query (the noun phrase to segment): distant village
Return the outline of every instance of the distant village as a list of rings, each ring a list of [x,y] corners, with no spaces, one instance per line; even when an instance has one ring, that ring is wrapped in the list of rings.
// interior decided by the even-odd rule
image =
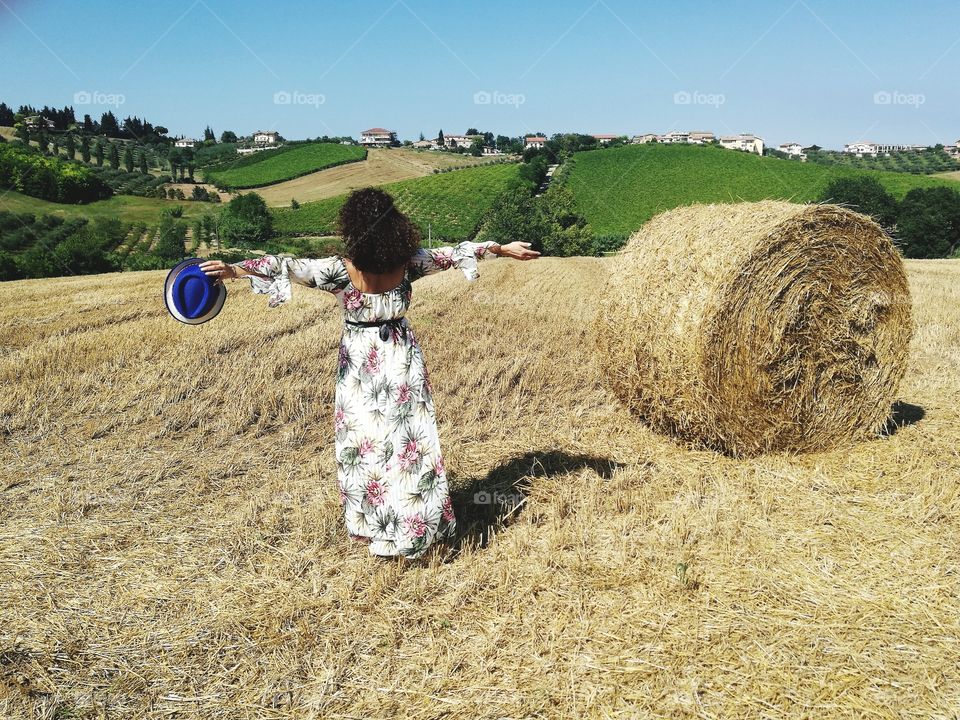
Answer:
[[[805,146],[798,142],[783,143],[774,148],[766,146],[763,138],[749,133],[717,136],[711,131],[671,131],[663,134],[647,133],[630,136],[611,134],[591,134],[600,146],[616,141],[621,144],[645,144],[649,143],[707,145],[715,144],[723,148],[758,154],[778,154],[805,161],[809,152],[824,150],[818,145]],[[358,144],[352,139],[341,139],[342,144],[356,144],[371,148],[397,147],[403,145],[427,151],[466,151],[478,146],[482,156],[498,156],[506,153],[490,140],[490,134],[440,134],[434,139],[400,142],[396,132],[379,126],[360,131]],[[856,141],[845,145],[842,152],[858,157],[877,157],[899,152],[919,152],[930,150],[931,146],[908,144],[885,144],[866,141]],[[278,131],[271,130],[258,130],[252,134],[247,142],[241,143],[236,152],[242,155],[281,147],[284,141]],[[522,149],[545,147],[548,137],[540,135],[528,135],[522,138]],[[943,145],[944,152],[960,161],[960,138],[953,145]],[[175,141],[175,147],[192,148],[201,144],[197,139],[181,138]]]

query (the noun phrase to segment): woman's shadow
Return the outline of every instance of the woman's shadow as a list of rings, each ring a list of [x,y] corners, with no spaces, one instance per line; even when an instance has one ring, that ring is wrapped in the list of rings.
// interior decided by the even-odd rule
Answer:
[[[524,509],[529,490],[527,486],[530,479],[567,473],[588,467],[603,478],[608,478],[621,464],[607,458],[579,454],[575,455],[559,450],[531,451],[495,466],[482,478],[475,479],[460,487],[455,478],[451,478],[451,499],[457,521],[457,535],[453,544],[457,551],[466,545],[487,546],[496,530],[512,522]]]

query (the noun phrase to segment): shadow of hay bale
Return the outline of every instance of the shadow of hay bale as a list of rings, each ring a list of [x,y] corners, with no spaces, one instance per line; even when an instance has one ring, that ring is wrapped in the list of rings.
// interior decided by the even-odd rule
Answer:
[[[587,468],[603,478],[609,478],[622,464],[608,458],[552,450],[548,451],[531,451],[495,466],[482,478],[475,479],[464,484],[451,477],[451,498],[457,520],[457,535],[453,545],[458,550],[470,543],[482,548],[487,546],[496,530],[512,522],[524,509],[531,479],[564,474]]]
[[[892,436],[902,428],[919,422],[925,417],[926,412],[923,407],[901,401],[896,401],[891,407],[891,414],[881,432],[881,436]]]

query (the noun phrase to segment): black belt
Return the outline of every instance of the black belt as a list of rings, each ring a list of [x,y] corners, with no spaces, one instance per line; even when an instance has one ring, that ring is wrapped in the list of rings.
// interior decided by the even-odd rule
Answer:
[[[379,335],[381,340],[385,342],[390,339],[391,335],[395,333],[401,334],[406,339],[406,327],[403,323],[403,317],[385,320],[365,321],[357,321],[345,320],[346,324],[358,327],[380,327]]]

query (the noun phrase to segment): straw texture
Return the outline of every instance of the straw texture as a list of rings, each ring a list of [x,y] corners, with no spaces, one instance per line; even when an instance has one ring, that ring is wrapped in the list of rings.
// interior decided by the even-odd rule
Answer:
[[[0,283],[0,718],[15,720],[352,720],[390,718],[433,720],[704,718],[955,718],[960,704],[960,261],[907,261],[917,327],[896,423],[884,437],[819,453],[738,459],[685,447],[631,419],[602,381],[589,332],[606,276],[620,271],[620,258],[546,258],[530,263],[491,261],[472,285],[450,272],[417,281],[411,316],[426,353],[463,542],[455,551],[411,563],[379,561],[345,536],[334,466],[333,393],[341,315],[329,295],[304,289],[285,307],[270,311],[237,280],[220,315],[208,324],[189,328],[168,317],[161,296],[164,271]]]
[[[682,207],[656,216],[632,237],[603,294],[594,328],[606,382],[627,405],[659,431],[740,457],[781,450],[809,451],[875,435],[886,422],[906,365],[912,327],[909,289],[900,256],[880,227],[867,217],[837,206],[763,202]]]

